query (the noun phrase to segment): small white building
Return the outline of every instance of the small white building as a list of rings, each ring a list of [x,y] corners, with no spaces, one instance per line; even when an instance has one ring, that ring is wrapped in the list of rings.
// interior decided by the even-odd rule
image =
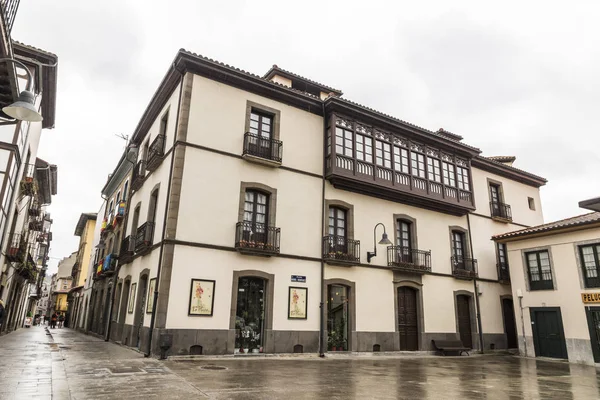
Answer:
[[[497,245],[505,248],[507,261],[510,268],[513,297],[519,301],[515,303],[515,312],[519,321],[518,328],[520,353],[525,356],[567,359],[571,362],[589,364],[600,363],[600,211],[582,215],[546,224],[494,236]],[[579,203],[593,209],[592,202]]]

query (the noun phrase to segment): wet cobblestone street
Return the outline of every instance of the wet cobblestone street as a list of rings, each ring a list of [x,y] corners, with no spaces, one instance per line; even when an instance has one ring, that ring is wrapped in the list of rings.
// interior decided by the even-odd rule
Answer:
[[[165,362],[148,358],[133,350],[67,329],[54,329],[49,336],[44,327],[21,329],[0,338],[0,399],[192,399],[201,398],[226,399],[485,399],[600,399],[600,384],[596,368],[564,363],[497,355],[462,357],[353,356],[334,356],[323,360],[311,355],[297,357],[231,358],[227,357],[196,360],[170,360]]]

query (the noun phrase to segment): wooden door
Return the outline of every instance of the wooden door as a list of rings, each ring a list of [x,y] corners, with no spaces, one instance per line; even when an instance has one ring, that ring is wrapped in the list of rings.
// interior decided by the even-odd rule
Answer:
[[[533,317],[533,325],[534,343],[536,350],[536,356],[555,358],[567,359],[567,354],[561,317],[559,311],[551,310],[532,309]]]
[[[586,307],[586,313],[590,335],[590,339],[595,363],[600,363],[600,307]]]
[[[470,309],[470,300],[469,296],[463,295],[459,295],[456,300],[457,306],[459,333],[460,338],[464,346],[468,348],[472,348],[471,314]]]
[[[414,351],[418,350],[418,323],[417,300],[417,290],[407,287],[399,287],[397,290],[398,312],[398,329],[400,340],[400,350],[407,351]]]
[[[507,348],[510,349],[518,348],[517,335],[517,331],[514,312],[514,307],[512,299],[502,299],[502,306],[504,318],[505,330],[507,337]]]

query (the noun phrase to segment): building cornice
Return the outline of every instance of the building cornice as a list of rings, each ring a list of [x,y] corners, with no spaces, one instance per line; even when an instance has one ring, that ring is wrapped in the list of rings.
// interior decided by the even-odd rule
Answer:
[[[539,188],[547,183],[546,179],[520,169],[513,167],[483,156],[477,156],[472,159],[472,166],[502,176],[506,177],[527,185]]]

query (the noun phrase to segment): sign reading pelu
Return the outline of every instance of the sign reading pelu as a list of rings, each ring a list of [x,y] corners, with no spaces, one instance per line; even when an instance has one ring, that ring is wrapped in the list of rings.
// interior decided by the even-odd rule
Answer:
[[[600,293],[582,293],[582,299],[583,303],[600,303]]]

